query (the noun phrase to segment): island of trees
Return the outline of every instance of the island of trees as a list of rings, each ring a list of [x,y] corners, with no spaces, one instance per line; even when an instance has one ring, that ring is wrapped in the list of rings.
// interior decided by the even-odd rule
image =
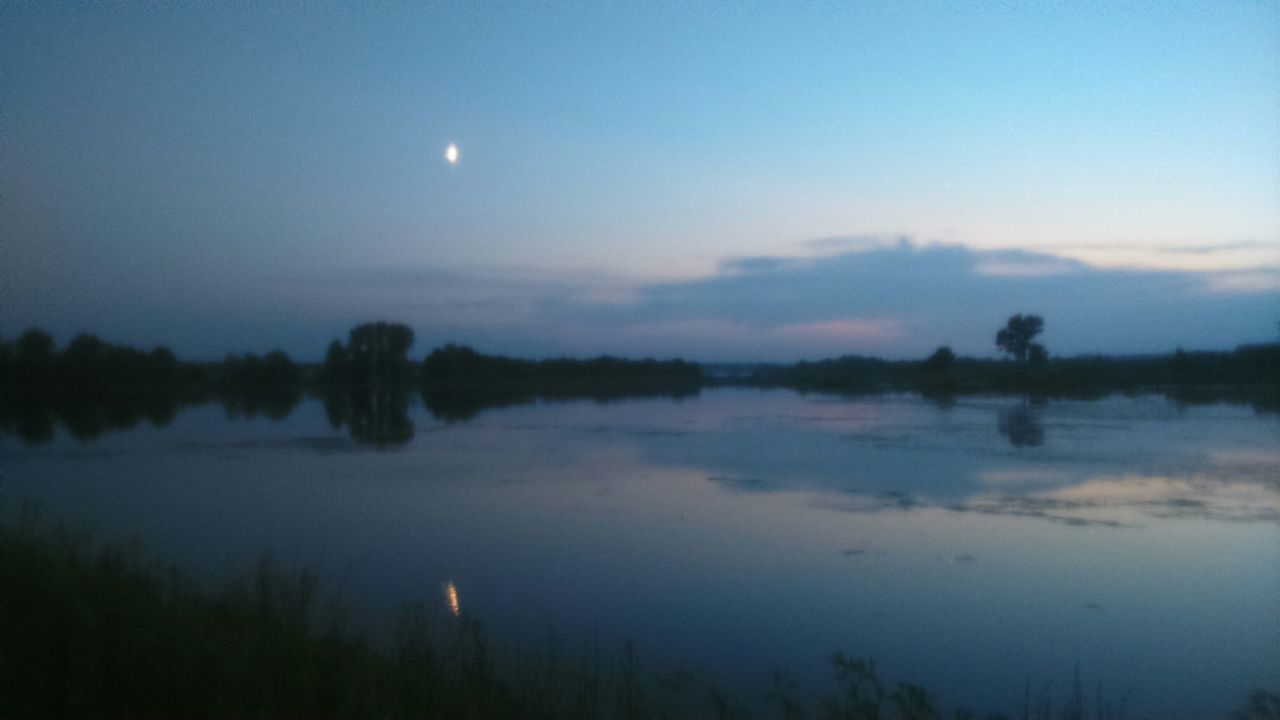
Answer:
[[[84,333],[59,349],[49,333],[31,328],[10,342],[0,338],[0,431],[16,433],[30,441],[48,440],[58,422],[79,438],[90,438],[108,429],[133,427],[144,420],[159,426],[168,423],[182,405],[219,401],[230,416],[285,418],[307,394],[322,399],[333,427],[347,427],[355,440],[383,447],[404,443],[414,432],[407,411],[415,394],[439,420],[464,421],[487,407],[586,398],[601,402],[632,396],[688,397],[711,385],[743,385],[846,394],[912,392],[943,399],[959,394],[1004,393],[1042,397],[1098,397],[1114,393],[1161,392],[1185,402],[1229,401],[1249,403],[1261,410],[1280,410],[1280,343],[1241,346],[1230,352],[1175,352],[1168,355],[1055,357],[1037,340],[1046,330],[1043,317],[1018,313],[994,333],[994,345],[1007,356],[1000,360],[961,357],[944,345],[922,360],[890,360],[852,355],[812,362],[738,367],[735,372],[682,360],[630,360],[604,356],[592,359],[519,359],[486,354],[453,344],[435,348],[417,362],[411,356],[415,336],[407,325],[382,321],[352,327],[346,340],[333,339],[321,364],[298,363],[278,349],[262,355],[229,355],[219,362],[183,362],[164,346],[145,350],[114,344]]]

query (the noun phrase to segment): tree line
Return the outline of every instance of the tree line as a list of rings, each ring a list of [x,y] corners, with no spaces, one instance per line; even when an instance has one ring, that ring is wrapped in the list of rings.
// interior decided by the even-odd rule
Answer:
[[[486,408],[539,401],[587,398],[600,402],[645,395],[679,398],[697,394],[704,386],[729,384],[790,387],[798,390],[843,393],[911,391],[942,399],[965,393],[1007,393],[1096,397],[1116,392],[1161,391],[1185,401],[1234,400],[1269,410],[1280,409],[1280,343],[1242,346],[1230,352],[1176,352],[1167,355],[1135,357],[1052,357],[1038,339],[1045,330],[1044,319],[1035,314],[1015,314],[994,334],[995,347],[1006,353],[1006,360],[964,358],[944,345],[922,360],[892,360],[852,355],[788,365],[759,365],[745,375],[718,378],[697,363],[680,360],[629,360],[612,357],[532,360],[485,354],[453,343],[435,349],[418,362],[409,359],[415,336],[407,325],[384,322],[364,323],[351,329],[345,341],[333,339],[320,366],[299,364],[282,351],[228,355],[220,362],[182,362],[165,346],[142,350],[81,333],[60,349],[50,334],[31,328],[10,342],[0,338],[0,429],[37,441],[52,437],[54,423],[63,422],[77,437],[91,437],[107,429],[132,427],[144,420],[162,426],[185,404],[220,401],[229,416],[285,418],[308,393],[323,399],[331,425],[348,428],[356,440],[382,447],[402,443],[412,436],[408,395],[418,391],[425,407],[442,421],[466,420]]]
[[[107,430],[132,428],[144,420],[158,426],[169,423],[183,405],[218,401],[230,417],[286,418],[308,393],[323,400],[328,419],[335,429],[347,428],[355,441],[384,448],[408,442],[414,432],[408,413],[410,392],[420,391],[424,405],[435,417],[447,421],[466,420],[487,407],[549,399],[590,398],[600,401],[645,394],[680,397],[698,392],[702,375],[701,365],[684,361],[628,360],[606,357],[589,360],[561,359],[534,361],[487,355],[454,344],[438,348],[417,364],[408,357],[414,341],[412,329],[400,323],[376,322],[354,326],[345,340],[333,339],[320,366],[300,364],[278,349],[264,354],[231,354],[217,362],[182,362],[165,346],[147,350],[109,343],[89,334],[78,335],[60,349],[51,335],[33,327],[9,343],[0,337],[0,431],[16,433],[31,443],[51,439],[56,423],[66,426],[76,438],[89,439]]]
[[[198,392],[202,390],[238,391],[250,387],[277,387],[302,383],[300,367],[282,351],[272,351],[263,356],[230,354],[220,363],[181,362],[169,348],[160,345],[148,351],[105,341],[91,334],[81,333],[59,350],[52,336],[33,327],[11,342],[0,341],[0,390],[7,394],[40,395],[73,393],[84,395],[143,393],[158,390]]]
[[[966,393],[1025,393],[1066,396],[1097,397],[1116,392],[1161,391],[1181,400],[1242,400],[1264,409],[1280,409],[1280,343],[1244,345],[1227,352],[1190,352],[1179,349],[1167,355],[1052,357],[1045,346],[1034,341],[1046,328],[1041,316],[1016,314],[995,334],[995,346],[1008,356],[1003,360],[960,357],[945,345],[923,360],[890,360],[852,355],[819,361],[777,366],[762,366],[739,382],[756,385],[783,386],[806,390],[851,393],[886,391],[914,391],[935,397]]]
[[[156,427],[170,423],[182,406],[215,401],[222,403],[228,416],[255,416],[261,414],[275,419],[287,416],[303,397],[301,368],[283,353],[229,355],[220,363],[180,362],[172,351],[162,346],[147,350],[111,343],[89,334],[79,334],[60,349],[50,334],[38,329],[29,329],[10,343],[0,339],[0,431],[15,433],[30,443],[52,439],[55,425],[62,424],[76,438],[88,439],[114,429],[129,429],[146,420]]]

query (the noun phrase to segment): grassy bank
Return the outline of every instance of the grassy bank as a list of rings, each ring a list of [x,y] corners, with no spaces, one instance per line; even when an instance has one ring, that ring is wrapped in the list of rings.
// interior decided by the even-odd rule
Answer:
[[[742,706],[696,676],[651,672],[630,644],[611,655],[588,643],[572,651],[552,639],[533,649],[496,653],[476,619],[433,613],[424,606],[405,607],[391,636],[377,639],[355,627],[342,603],[307,572],[285,572],[266,557],[250,575],[213,589],[199,587],[173,567],[163,565],[136,545],[99,544],[85,534],[42,523],[34,511],[25,509],[17,521],[0,526],[0,716],[19,718],[620,718],[741,718],[749,715]],[[756,716],[789,720],[941,719],[938,702],[923,687],[881,679],[872,662],[836,653],[831,659],[836,688],[823,699],[804,698],[782,672],[760,690],[767,708]],[[1030,695],[1014,715],[979,715],[961,710],[948,718],[1124,718],[1124,706],[1087,698],[1078,682],[1065,699]],[[1280,718],[1280,695],[1257,693],[1236,718]]]

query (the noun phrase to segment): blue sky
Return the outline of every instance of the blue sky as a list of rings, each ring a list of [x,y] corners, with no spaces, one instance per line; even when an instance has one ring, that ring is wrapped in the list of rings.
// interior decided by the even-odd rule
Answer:
[[[798,359],[850,352],[911,358],[946,342],[965,354],[994,355],[993,332],[1013,312],[1041,312],[1051,353],[1159,352],[1275,339],[1280,309],[1280,10],[1275,2],[1204,3],[410,4],[349,8],[326,4],[61,4],[0,2],[0,336],[40,324],[64,341],[79,330],[142,345],[163,343],[192,358],[282,347],[299,358],[318,359],[327,341],[363,319],[403,320],[418,332],[417,354],[447,340],[512,354],[676,354],[697,359]],[[462,150],[456,167],[442,160],[450,141]]]

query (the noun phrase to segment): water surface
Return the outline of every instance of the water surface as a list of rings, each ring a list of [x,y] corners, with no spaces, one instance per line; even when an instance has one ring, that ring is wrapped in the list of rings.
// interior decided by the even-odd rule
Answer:
[[[554,631],[562,638],[634,639],[651,668],[697,668],[750,705],[767,689],[769,670],[782,666],[813,692],[829,690],[826,656],[835,649],[875,658],[887,677],[921,683],[944,704],[1005,711],[1020,708],[1027,687],[1062,701],[1077,665],[1089,687],[1143,715],[1202,717],[1237,707],[1251,688],[1275,686],[1280,662],[1280,420],[1237,405],[1181,406],[1158,396],[1036,403],[1014,398],[964,398],[943,405],[908,395],[851,399],[777,391],[718,389],[687,398],[539,403],[488,409],[451,423],[411,403],[406,428],[381,446],[331,423],[322,403],[308,400],[284,420],[231,418],[216,404],[185,409],[166,427],[145,426],[80,442],[63,432],[40,446],[0,436],[0,499],[7,517],[22,499],[36,500],[51,518],[84,524],[109,537],[139,536],[157,553],[207,580],[244,573],[268,549],[287,564],[316,566],[373,627],[385,622],[403,602],[422,599],[473,614],[510,644]]]

